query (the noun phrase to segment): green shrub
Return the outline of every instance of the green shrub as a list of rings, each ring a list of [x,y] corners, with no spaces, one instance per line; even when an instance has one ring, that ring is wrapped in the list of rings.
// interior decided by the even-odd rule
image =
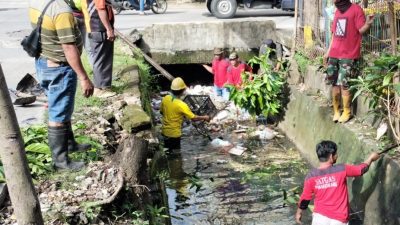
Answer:
[[[274,71],[272,66],[269,62],[268,57],[271,51],[267,51],[265,54],[259,57],[254,57],[248,62],[252,66],[259,63],[261,73],[257,74],[252,74],[248,72],[242,73],[242,77],[243,83],[241,88],[236,88],[233,86],[228,86],[230,93],[230,99],[238,106],[247,110],[252,116],[261,115],[261,114],[265,116],[277,114],[282,105],[280,97],[285,83],[284,76],[285,72],[283,70],[279,71]]]

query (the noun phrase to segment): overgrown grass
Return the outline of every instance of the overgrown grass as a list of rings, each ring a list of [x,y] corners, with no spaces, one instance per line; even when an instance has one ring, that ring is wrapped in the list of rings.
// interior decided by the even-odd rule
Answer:
[[[150,67],[145,62],[143,58],[136,56],[140,54],[135,54],[135,58],[131,55],[124,51],[126,48],[121,40],[117,39],[115,42],[114,47],[113,72],[113,78],[111,90],[119,94],[123,93],[127,89],[129,84],[120,78],[122,74],[127,68],[135,66],[139,67],[139,72],[141,76],[141,86],[145,86],[147,88],[141,88],[142,96],[146,92],[151,83],[150,71]],[[107,105],[107,100],[102,99],[94,97],[86,98],[82,95],[82,92],[79,85],[78,86],[75,101],[75,110],[79,111],[83,110],[88,107],[101,107]],[[90,79],[93,81],[93,71],[89,61],[88,55],[84,52],[81,58],[83,65]],[[149,97],[144,95],[143,98]]]
[[[311,63],[311,62],[306,56],[299,52],[296,52],[294,56],[294,58],[296,61],[298,65],[299,71],[303,77],[304,76],[305,76],[307,69],[307,68]]]

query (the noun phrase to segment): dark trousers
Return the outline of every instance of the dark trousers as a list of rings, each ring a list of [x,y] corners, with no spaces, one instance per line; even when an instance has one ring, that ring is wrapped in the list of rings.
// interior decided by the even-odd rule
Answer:
[[[164,148],[168,148],[169,150],[180,149],[181,147],[181,143],[180,145],[181,139],[181,137],[175,138],[163,136],[164,142]]]
[[[92,53],[93,66],[94,82],[94,86],[97,88],[111,88],[112,76],[113,52],[114,46],[114,42],[107,40],[106,32],[90,32],[89,37]]]

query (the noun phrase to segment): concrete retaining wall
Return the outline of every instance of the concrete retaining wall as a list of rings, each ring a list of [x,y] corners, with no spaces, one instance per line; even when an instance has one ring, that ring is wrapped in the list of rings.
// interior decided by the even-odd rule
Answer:
[[[293,60],[291,63],[289,78],[289,83],[294,85],[302,83],[302,84],[307,92],[324,97],[326,99],[331,100],[331,86],[324,83],[325,76],[322,71],[313,65],[309,65],[304,75],[301,75],[299,72],[297,63]],[[369,111],[368,102],[365,97],[359,96],[356,100],[352,105],[352,111],[353,115],[356,115],[359,120],[364,121],[368,124],[373,126],[377,126],[382,119],[368,113]]]
[[[315,91],[305,91],[301,92],[299,86],[291,85],[290,101],[284,116],[284,121],[278,125],[297,146],[305,157],[314,166],[318,165],[318,160],[315,151],[315,146],[319,141],[329,139],[338,143],[339,149],[339,157],[338,162],[349,163],[359,163],[365,160],[369,153],[374,150],[377,150],[378,144],[374,139],[376,134],[375,130],[368,126],[358,123],[354,120],[345,124],[336,124],[331,121],[331,117],[332,111],[325,97],[315,94]],[[384,158],[375,163],[371,167],[369,172],[361,178],[351,179],[348,180],[352,210],[356,212],[362,211],[361,216],[364,216],[364,225],[376,225],[381,224],[396,225],[400,224],[400,194],[400,175],[400,168],[398,163],[387,157]]]
[[[209,62],[212,57],[212,50],[216,47],[220,47],[241,52],[255,51],[258,55],[258,49],[261,45],[263,40],[270,38],[276,40],[275,22],[258,18],[250,18],[245,21],[229,21],[223,20],[204,23],[204,22],[177,23],[155,24],[151,27],[145,29],[142,33],[143,42],[140,47],[151,54],[151,55],[157,62],[162,64],[191,63],[202,63]],[[241,58],[246,60],[249,56],[239,54]],[[197,52],[194,56],[190,54]]]

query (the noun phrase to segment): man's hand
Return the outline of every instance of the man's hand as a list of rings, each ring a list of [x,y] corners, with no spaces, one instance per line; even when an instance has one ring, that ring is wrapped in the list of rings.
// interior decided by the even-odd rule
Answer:
[[[295,216],[296,220],[297,225],[298,224],[302,224],[301,220],[302,218],[302,210],[298,208]]]
[[[375,161],[380,158],[380,155],[378,153],[374,152],[372,153],[368,156],[367,160],[364,161],[365,164],[370,165],[371,165],[372,162]]]
[[[107,40],[112,41],[116,40],[115,39],[114,29],[113,31],[113,29],[108,29],[107,32]]]
[[[94,87],[90,79],[86,78],[87,79],[80,80],[81,88],[82,88],[82,92],[85,98],[89,97],[93,94],[94,88]]]
[[[206,115],[205,114],[204,119],[205,121],[209,122],[210,120],[210,116]]]
[[[369,157],[371,160],[371,161],[375,161],[380,158],[380,155],[378,153],[374,152],[372,153],[371,153]]]
[[[204,64],[202,65],[208,72],[213,74],[212,67],[211,67],[208,65]]]
[[[374,20],[374,16],[376,15],[371,14],[373,15],[368,15],[367,17],[366,24],[370,25],[368,26],[372,25],[372,24]]]
[[[327,66],[328,61],[329,57],[328,54],[330,53],[326,52],[323,57],[323,65],[326,66]]]
[[[367,32],[370,28],[373,23],[374,19],[374,15],[368,15],[365,23],[364,26],[362,26],[359,30],[360,34],[363,34]]]

